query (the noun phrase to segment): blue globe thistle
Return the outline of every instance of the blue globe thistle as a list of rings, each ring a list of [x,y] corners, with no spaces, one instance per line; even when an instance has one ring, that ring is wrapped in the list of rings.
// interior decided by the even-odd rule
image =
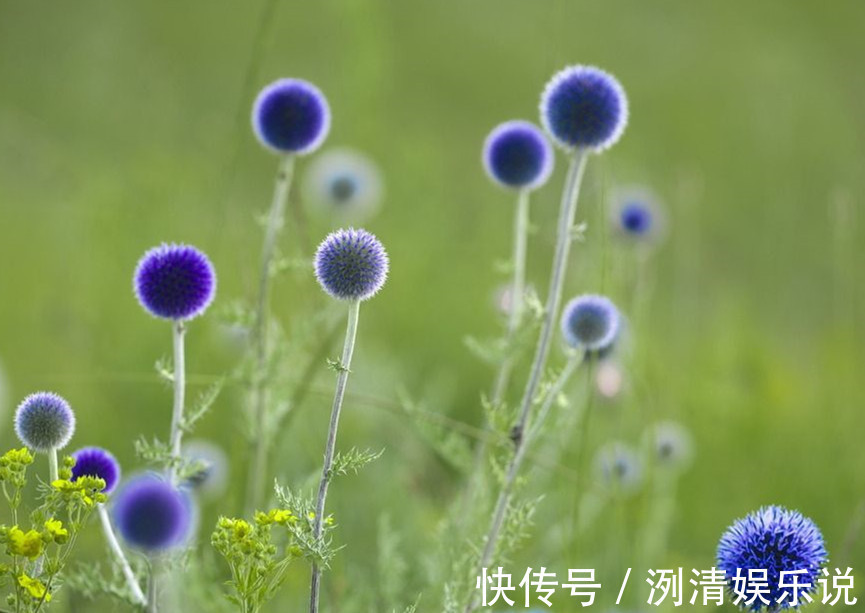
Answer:
[[[216,287],[216,275],[213,265],[205,254],[192,246],[172,244],[163,244],[146,252],[139,262],[134,275],[134,291],[141,305],[154,316],[174,320],[187,320],[198,316],[206,310],[214,298]]]
[[[120,534],[130,546],[152,553],[179,545],[184,542],[190,531],[192,524],[192,510],[190,501],[183,493],[168,482],[150,474],[137,477],[126,484],[116,495],[113,508],[113,518]]]
[[[608,298],[598,295],[583,295],[569,301],[562,312],[561,327],[565,340],[570,347],[587,351],[606,351],[611,347],[617,336],[620,325],[620,316],[617,308]]]
[[[636,187],[616,189],[612,211],[612,224],[615,231],[622,237],[634,242],[645,243],[655,242],[664,234],[665,220],[656,196],[650,191],[644,188]]]
[[[671,421],[656,423],[648,432],[648,441],[654,461],[658,467],[668,469],[683,469],[689,466],[693,458],[693,441],[689,431],[679,424]]]
[[[225,492],[228,484],[229,460],[224,450],[219,446],[209,441],[198,439],[194,439],[185,444],[183,448],[183,458],[189,462],[199,462],[202,469],[187,479],[184,486],[207,498],[213,499],[222,496]]]
[[[611,75],[595,67],[578,65],[566,68],[555,75],[548,83],[542,95],[540,107],[542,124],[555,142],[565,149],[584,149],[599,152],[611,147],[621,136],[626,126],[628,117],[628,105],[625,93],[619,82]]]
[[[68,444],[74,432],[76,423],[75,416],[68,402],[59,395],[49,392],[37,392],[26,397],[17,408],[15,418],[15,432],[24,445],[35,451],[44,452],[62,449]]]
[[[792,511],[775,505],[762,508],[737,521],[725,531],[720,540],[717,551],[717,567],[725,572],[732,591],[736,586],[732,579],[740,568],[740,574],[747,579],[749,569],[766,570],[767,574],[769,593],[763,597],[771,603],[765,606],[758,597],[750,607],[752,611],[772,610],[786,592],[785,600],[779,604],[781,608],[789,608],[793,595],[789,589],[779,587],[781,571],[806,570],[806,574],[798,575],[798,584],[811,584],[811,589],[799,591],[801,601],[802,594],[815,592],[818,587],[817,579],[821,568],[827,560],[827,553],[821,532],[814,522],[797,511]],[[752,589],[745,580],[738,588],[748,595]]]
[[[643,479],[643,465],[637,453],[626,444],[617,441],[606,444],[598,451],[595,460],[595,469],[602,486],[614,493],[621,494],[630,494],[639,489]]]
[[[489,134],[484,144],[482,159],[485,170],[492,180],[508,188],[526,189],[533,190],[543,185],[548,179],[552,171],[554,157],[551,145],[541,130],[527,121],[515,120],[500,124]]]
[[[329,106],[325,97],[317,87],[306,81],[298,79],[280,79],[266,86],[258,95],[253,105],[252,122],[254,132],[261,144],[277,153],[302,155],[310,153],[319,147],[329,132],[331,118]]]
[[[388,256],[383,246],[374,235],[362,229],[349,228],[339,230],[328,235],[320,245],[315,256],[315,274],[322,288],[331,296],[340,300],[365,300],[373,296],[384,285],[389,269]]]
[[[373,161],[361,153],[347,148],[330,150],[316,157],[308,167],[304,177],[303,188],[305,199],[313,205],[315,212],[341,220],[351,220],[356,221],[368,218],[377,211],[383,196],[383,185],[381,174]]]
[[[99,447],[86,447],[76,451],[72,454],[75,464],[72,469],[72,482],[83,476],[97,477],[105,481],[103,492],[107,494],[112,492],[118,483],[120,476],[120,465],[114,456],[108,451]]]

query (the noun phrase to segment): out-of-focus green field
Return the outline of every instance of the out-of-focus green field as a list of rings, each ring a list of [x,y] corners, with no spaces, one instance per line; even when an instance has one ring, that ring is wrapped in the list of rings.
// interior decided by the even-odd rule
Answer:
[[[339,445],[388,449],[382,459],[355,478],[336,483],[329,505],[339,520],[338,541],[347,544],[328,587],[336,595],[350,592],[354,569],[373,555],[378,515],[385,509],[408,546],[423,547],[458,485],[454,473],[429,450],[396,400],[401,389],[436,413],[473,425],[481,422],[479,394],[488,388],[493,372],[466,349],[465,336],[491,337],[501,330],[492,308],[493,290],[507,279],[495,265],[509,256],[512,197],[489,184],[479,163],[481,141],[496,122],[518,117],[537,121],[538,94],[552,73],[570,63],[594,63],[619,76],[630,97],[631,121],[622,142],[590,163],[580,216],[590,220],[586,246],[576,246],[567,292],[616,291],[601,268],[628,272],[633,253],[597,247],[607,229],[601,207],[611,184],[642,182],[662,196],[670,222],[669,237],[648,266],[653,292],[631,329],[638,369],[616,434],[635,442],[650,416],[678,419],[694,432],[697,460],[681,484],[667,565],[711,567],[717,536],[734,519],[768,502],[796,507],[822,526],[832,558],[865,578],[865,535],[840,559],[857,508],[865,498],[865,331],[863,327],[865,148],[864,4],[856,3],[449,0],[412,1],[97,3],[88,0],[64,5],[0,0],[0,357],[8,383],[0,434],[4,447],[16,444],[10,412],[25,394],[45,387],[66,395],[78,412],[78,430],[73,443],[109,446],[132,473],[134,438],[167,434],[171,393],[158,381],[151,365],[171,350],[169,326],[145,315],[133,298],[130,279],[138,256],[159,241],[190,241],[210,254],[219,272],[218,306],[254,295],[260,242],[259,216],[269,205],[276,160],[257,145],[248,127],[249,107],[258,88],[278,76],[299,76],[319,84],[330,100],[334,118],[328,145],[350,145],[372,154],[386,175],[387,194],[382,213],[368,224],[389,249],[393,270],[384,292],[362,308],[359,344]],[[283,482],[301,484],[319,466],[333,383],[325,372],[281,439],[277,475]],[[218,512],[236,513],[244,474],[240,390],[228,390],[200,430],[233,452],[235,493],[202,513],[204,541]],[[200,385],[230,368],[237,357],[211,315],[190,325],[188,359],[192,382]],[[561,156],[551,183],[535,198],[529,276],[545,289],[564,160]],[[278,280],[273,309],[293,333],[307,325],[291,313],[315,300],[339,318],[341,310],[321,297],[310,272],[296,281]],[[283,238],[283,251],[308,254],[329,227],[312,219],[303,229],[291,221]],[[538,566],[582,567],[582,553],[538,551],[529,543],[520,560]],[[299,565],[284,602],[302,602],[308,572]],[[553,481],[564,492],[571,484],[564,473]],[[102,547],[94,528],[91,552]]]

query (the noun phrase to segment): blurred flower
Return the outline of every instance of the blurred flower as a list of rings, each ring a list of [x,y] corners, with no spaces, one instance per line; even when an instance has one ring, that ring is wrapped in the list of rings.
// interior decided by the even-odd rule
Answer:
[[[142,307],[156,317],[175,320],[188,320],[202,314],[208,307],[214,298],[216,287],[216,274],[212,264],[206,255],[197,249],[187,245],[163,244],[146,252],[139,262],[134,275],[134,288],[136,296]]]
[[[330,150],[316,157],[307,168],[303,183],[305,199],[313,205],[313,209],[318,213],[344,221],[359,221],[369,218],[378,210],[382,199],[383,189],[381,174],[374,162],[364,155],[351,149],[344,148]]]
[[[155,552],[179,545],[187,538],[192,525],[192,510],[190,500],[171,484],[153,475],[148,474],[137,477],[127,483],[116,495],[113,508],[113,516],[119,533],[130,546],[150,552]]]
[[[604,487],[614,493],[623,494],[630,494],[634,492],[641,486],[643,478],[643,468],[642,463],[634,450],[622,442],[614,441],[603,446],[595,456],[595,468],[601,483]]]
[[[768,592],[764,597],[770,604],[764,604],[758,597],[749,607],[752,611],[776,610],[776,603],[780,602],[780,608],[790,608],[793,595],[790,589],[779,587],[780,572],[785,571],[807,571],[797,577],[799,583],[813,586],[799,590],[800,605],[803,595],[816,592],[819,571],[828,558],[821,532],[814,522],[798,512],[772,505],[762,508],[735,522],[721,537],[717,551],[717,569],[725,571],[731,588],[749,595],[756,586],[747,581],[749,570],[767,571]],[[738,573],[745,578],[738,587],[733,579]]]
[[[561,321],[561,329],[567,343],[571,348],[589,351],[601,351],[609,348],[615,340],[619,327],[619,311],[607,297],[596,295],[583,295],[569,301],[563,310]]]
[[[552,171],[554,157],[552,148],[542,131],[527,121],[515,120],[500,124],[489,134],[484,144],[482,159],[484,167],[489,177],[502,186],[510,188],[534,190],[543,185],[548,179]]]
[[[107,494],[113,491],[120,478],[120,465],[114,456],[108,451],[99,447],[85,447],[71,454],[75,462],[71,470],[72,474],[71,481],[76,481],[79,477],[88,476],[99,478],[105,482],[105,486],[102,491]]]
[[[614,203],[612,209],[612,223],[614,231],[621,237],[634,243],[649,244],[658,242],[663,238],[666,222],[657,198],[650,190],[640,187],[617,188],[614,192]]]
[[[209,441],[200,439],[194,439],[185,444],[183,450],[183,456],[188,462],[199,462],[202,469],[187,479],[185,483],[189,488],[207,498],[214,499],[220,497],[225,493],[228,483],[229,463],[227,455],[221,447]]]
[[[610,359],[601,363],[598,367],[595,377],[597,390],[601,396],[607,399],[612,399],[619,395],[623,386],[623,375],[620,366]]]
[[[67,445],[75,431],[75,415],[67,401],[58,395],[50,392],[37,392],[26,397],[17,408],[15,419],[15,430],[18,437],[26,446],[33,450],[42,452],[54,449],[61,449]]]
[[[339,230],[328,235],[318,248],[315,258],[315,274],[322,288],[331,296],[340,300],[366,300],[379,291],[386,279],[389,267],[388,257],[383,246],[375,236],[363,229],[356,230],[351,228]]]
[[[253,105],[252,122],[254,133],[262,145],[278,153],[303,155],[311,152],[318,148],[327,136],[330,126],[330,110],[326,99],[320,90],[309,82],[298,79],[280,79],[268,85],[260,92]]]
[[[613,76],[595,67],[577,65],[566,68],[555,75],[548,83],[542,95],[540,107],[542,124],[557,144],[566,149],[584,148],[596,152],[602,151],[613,145],[621,136],[626,126],[628,117],[628,105],[625,93],[621,85]]]
[[[648,430],[648,440],[654,461],[660,468],[685,469],[690,465],[693,459],[693,441],[689,432],[677,422],[665,421],[656,424]]]

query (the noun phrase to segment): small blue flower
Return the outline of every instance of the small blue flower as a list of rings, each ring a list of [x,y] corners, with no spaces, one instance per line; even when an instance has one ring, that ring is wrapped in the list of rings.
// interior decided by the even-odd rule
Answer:
[[[212,264],[205,254],[193,247],[186,245],[165,244],[146,252],[139,262],[134,275],[134,290],[140,304],[155,317],[176,320],[187,320],[196,317],[204,312],[213,300],[216,288],[216,275]]]
[[[691,462],[693,458],[693,441],[689,431],[676,422],[666,421],[655,424],[649,431],[648,440],[655,463],[661,468],[676,469],[686,468]]]
[[[365,300],[376,294],[385,282],[389,268],[388,256],[383,246],[375,236],[365,230],[349,228],[339,230],[328,235],[318,248],[315,258],[315,274],[322,288],[331,296],[340,300]]]
[[[119,481],[120,475],[120,466],[115,457],[105,449],[97,447],[85,447],[71,454],[76,463],[72,469],[72,482],[83,476],[89,476],[99,478],[105,481],[104,493],[111,493]]]
[[[337,219],[357,221],[368,218],[377,211],[383,196],[383,184],[381,175],[375,163],[366,156],[354,150],[343,148],[330,150],[313,159],[305,174],[303,184],[305,199],[313,204],[315,211]]]
[[[612,222],[614,230],[621,236],[633,242],[644,243],[656,242],[662,236],[665,224],[661,209],[655,196],[650,190],[640,187],[617,188],[614,198],[614,205],[612,209]]]
[[[597,295],[583,295],[569,301],[563,311],[561,321],[561,329],[567,343],[570,347],[587,351],[604,351],[610,348],[615,340],[620,326],[620,316],[618,310],[612,302],[606,297]]]
[[[641,486],[643,477],[643,465],[637,453],[627,445],[621,442],[615,441],[606,444],[598,451],[595,460],[595,468],[601,483],[604,487],[614,493],[621,494],[632,494]]]
[[[35,451],[42,452],[62,449],[68,444],[74,432],[76,423],[75,416],[68,402],[59,395],[49,392],[37,392],[26,397],[17,408],[15,418],[15,432],[24,445]]]
[[[769,592],[764,598],[771,603],[765,606],[758,597],[750,607],[752,611],[772,610],[782,597],[781,608],[789,608],[792,597],[791,589],[779,587],[781,572],[803,570],[807,572],[798,576],[798,583],[812,585],[811,589],[800,590],[800,605],[804,592],[812,595],[818,587],[817,581],[820,570],[827,560],[827,553],[822,535],[815,523],[798,512],[772,505],[762,508],[737,521],[725,531],[720,540],[717,551],[717,567],[725,572],[732,591],[736,587],[732,578],[736,576],[737,569],[741,569],[740,574],[747,579],[749,569],[767,571]],[[740,589],[747,594],[753,589],[746,580]]]
[[[220,446],[205,440],[195,439],[190,441],[183,446],[183,458],[190,462],[199,462],[203,465],[203,469],[185,481],[184,486],[208,498],[218,498],[224,494],[228,483],[229,463],[226,453]]]
[[[177,546],[184,542],[189,533],[192,523],[192,514],[191,501],[170,483],[150,474],[137,477],[126,484],[116,495],[113,510],[113,516],[119,532],[124,539],[130,546],[149,552],[155,552]]]
[[[564,149],[584,148],[596,152],[602,151],[613,145],[621,136],[626,126],[628,117],[628,105],[625,93],[619,82],[611,75],[595,67],[578,65],[566,68],[555,75],[548,83],[542,95],[540,107],[542,124],[553,139]]]
[[[526,189],[533,190],[543,185],[548,179],[552,171],[554,157],[551,145],[541,130],[527,121],[514,120],[500,124],[489,134],[484,144],[482,159],[485,170],[490,177],[499,184],[509,188]]]
[[[252,114],[252,122],[254,133],[262,145],[278,153],[302,155],[310,153],[319,147],[329,132],[331,117],[327,100],[320,90],[309,82],[298,79],[280,79],[266,86],[259,94],[254,103]]]

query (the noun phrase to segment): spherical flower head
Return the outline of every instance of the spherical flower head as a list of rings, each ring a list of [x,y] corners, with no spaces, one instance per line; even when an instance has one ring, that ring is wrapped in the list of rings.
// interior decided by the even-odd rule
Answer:
[[[306,81],[298,79],[280,79],[266,86],[258,95],[253,105],[252,122],[254,132],[261,144],[277,153],[301,155],[310,153],[319,147],[329,132],[331,117],[329,106],[325,97],[317,87]]]
[[[766,506],[735,522],[721,537],[717,552],[717,567],[725,572],[732,590],[736,586],[732,579],[740,568],[740,576],[747,578],[750,569],[767,571],[769,592],[763,597],[772,604],[766,605],[758,598],[749,608],[754,611],[771,610],[783,598],[779,605],[783,608],[789,608],[793,595],[789,589],[779,587],[781,571],[807,571],[797,577],[799,584],[811,583],[812,588],[799,591],[800,604],[804,593],[814,593],[818,587],[817,579],[821,568],[827,560],[827,553],[821,532],[814,522],[796,511],[792,511],[779,506]],[[747,594],[754,590],[746,581],[738,588]]]
[[[624,443],[618,442],[611,442],[602,447],[598,452],[595,459],[595,469],[601,484],[613,493],[622,494],[630,494],[635,492],[642,483],[643,475],[643,466],[637,453]]]
[[[351,149],[344,148],[330,150],[316,157],[307,168],[304,178],[303,187],[305,198],[313,206],[316,213],[343,221],[348,220],[357,221],[369,218],[378,210],[383,196],[383,182],[377,166],[369,157]]]
[[[657,242],[663,237],[666,224],[665,219],[657,198],[650,190],[640,187],[617,188],[614,193],[614,205],[612,209],[612,226],[616,233],[623,238],[634,243],[648,244]]]
[[[49,392],[37,392],[26,397],[17,408],[15,418],[15,430],[18,437],[26,447],[38,452],[43,452],[62,449],[68,444],[75,430],[75,416],[68,402],[59,395]]]
[[[318,248],[315,258],[315,274],[321,286],[328,294],[337,299],[351,301],[368,299],[378,292],[385,282],[389,268],[389,261],[384,247],[374,235],[362,229],[340,229],[328,235]]]
[[[86,447],[76,451],[72,454],[75,464],[72,469],[72,481],[76,481],[79,477],[88,476],[99,478],[105,481],[103,492],[107,494],[112,492],[118,483],[120,476],[120,465],[114,456],[108,451],[99,447]]]
[[[596,67],[578,65],[566,68],[555,75],[548,83],[542,95],[540,107],[542,124],[556,143],[566,149],[583,149],[600,152],[612,146],[621,136],[627,124],[628,104],[624,89],[613,76]]]
[[[548,180],[553,168],[554,157],[551,145],[541,130],[527,121],[514,120],[498,125],[488,136],[484,145],[482,159],[485,170],[491,179],[505,187],[510,188],[534,190],[541,186]]]
[[[180,491],[169,483],[154,475],[142,475],[128,482],[116,495],[113,510],[114,519],[119,532],[130,546],[148,552],[153,553],[179,545],[187,538],[192,522],[192,509],[189,499]]]
[[[679,424],[671,421],[665,421],[655,425],[649,430],[648,441],[654,461],[659,468],[679,470],[687,468],[693,459],[693,441],[689,431]]]
[[[571,300],[564,308],[561,320],[561,327],[565,340],[570,347],[587,351],[604,351],[610,348],[615,340],[620,326],[620,316],[617,308],[608,298],[598,295],[583,295]]]
[[[192,246],[172,244],[164,244],[146,252],[139,262],[134,275],[134,291],[141,305],[150,313],[156,317],[173,320],[188,320],[202,314],[209,306],[214,298],[216,287],[216,275],[213,265],[205,254]]]
[[[183,448],[183,456],[186,461],[200,464],[201,470],[192,476],[185,482],[184,486],[207,498],[212,499],[222,496],[225,492],[228,484],[229,460],[224,450],[219,446],[209,441],[198,439],[194,439],[185,444]]]

